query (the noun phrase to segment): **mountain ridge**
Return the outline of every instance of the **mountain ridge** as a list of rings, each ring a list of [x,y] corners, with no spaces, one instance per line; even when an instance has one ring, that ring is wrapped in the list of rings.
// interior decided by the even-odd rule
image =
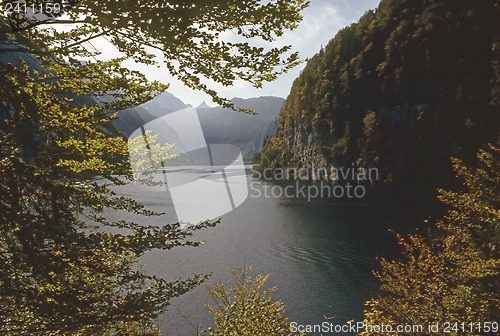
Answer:
[[[275,120],[284,102],[284,98],[269,96],[263,96],[245,99],[236,97],[231,100],[237,108],[249,108],[255,111],[257,115],[247,114],[220,107],[210,107],[206,104],[201,104],[196,109],[205,138],[208,144],[231,144],[239,147],[246,162],[250,162],[258,151],[262,149],[265,139],[273,135],[275,130]],[[156,119],[176,111],[193,106],[190,104],[186,104],[169,92],[165,92],[145,104],[118,112],[116,119],[112,121],[112,125],[121,131],[125,137],[129,137],[136,129]]]

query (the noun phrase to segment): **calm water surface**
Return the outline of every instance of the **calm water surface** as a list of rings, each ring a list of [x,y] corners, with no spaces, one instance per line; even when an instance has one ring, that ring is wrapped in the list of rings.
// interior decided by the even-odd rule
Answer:
[[[213,273],[209,280],[191,292],[173,300],[168,312],[157,321],[163,330],[163,336],[196,335],[196,328],[201,325],[206,327],[213,324],[213,319],[204,307],[203,302],[211,303],[206,287],[220,281],[226,284],[233,284],[231,270],[244,265],[253,265],[252,274],[271,273],[268,284],[279,288],[275,296],[286,304],[289,320],[302,324],[320,324],[325,321],[325,316],[334,318],[327,321],[341,324],[352,319],[358,321],[362,319],[363,304],[374,292],[374,280],[370,271],[377,266],[376,256],[394,253],[394,240],[381,221],[370,218],[363,202],[352,204],[324,199],[307,200],[267,198],[262,192],[259,198],[256,192],[250,192],[250,197],[237,209],[221,217],[222,221],[217,227],[197,232],[193,239],[206,240],[205,244],[199,247],[181,247],[168,251],[153,251],[143,257],[142,262],[146,269],[169,280],[188,277],[194,273]],[[122,194],[134,197],[152,209],[168,213],[154,220],[155,224],[171,223],[176,219],[168,193],[159,189],[151,191],[134,184],[120,188]],[[255,179],[248,176],[249,181],[257,191],[269,186],[269,182]],[[108,216],[120,217],[124,215],[116,213]]]

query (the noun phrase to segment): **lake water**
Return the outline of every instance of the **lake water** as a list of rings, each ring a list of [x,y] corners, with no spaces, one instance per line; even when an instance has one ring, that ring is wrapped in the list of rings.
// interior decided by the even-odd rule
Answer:
[[[275,297],[285,303],[289,320],[302,324],[320,324],[325,321],[342,324],[349,320],[361,321],[364,302],[376,292],[371,270],[377,267],[376,256],[394,254],[395,241],[383,223],[370,217],[363,200],[353,203],[337,200],[317,198],[309,202],[307,199],[266,197],[264,191],[272,186],[271,182],[254,179],[248,176],[253,191],[242,205],[221,217],[221,223],[214,228],[197,232],[193,239],[206,240],[205,244],[199,247],[181,247],[168,251],[153,251],[142,257],[142,262],[147,270],[168,280],[188,277],[194,273],[212,273],[211,278],[193,291],[173,300],[167,313],[159,319],[158,324],[163,330],[163,336],[196,335],[196,328],[201,325],[207,327],[213,325],[213,319],[204,306],[202,302],[212,303],[205,287],[220,281],[227,285],[234,283],[231,270],[246,265],[253,265],[252,274],[271,273],[268,285],[279,287]],[[163,190],[147,191],[144,187],[130,185],[120,188],[120,193],[134,197],[153,210],[164,211],[168,214],[154,219],[155,224],[170,223],[176,219],[168,193]],[[325,316],[334,318],[325,320]],[[124,215],[112,214],[117,217]],[[257,190],[261,191],[259,198]]]

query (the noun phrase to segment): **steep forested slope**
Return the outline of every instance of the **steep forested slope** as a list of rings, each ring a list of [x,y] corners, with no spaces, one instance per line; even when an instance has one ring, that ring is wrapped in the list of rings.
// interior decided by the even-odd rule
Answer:
[[[262,152],[255,160],[263,166],[289,166],[318,168],[353,164],[379,168],[381,180],[393,182],[409,182],[433,186],[452,174],[448,158],[453,155],[467,159],[483,144],[494,137],[500,128],[500,112],[492,104],[492,90],[498,90],[498,77],[495,85],[495,71],[498,67],[500,45],[498,20],[499,16],[499,1],[417,0],[383,0],[376,10],[367,12],[359,22],[341,30],[329,44],[311,59],[295,82],[279,117],[279,123],[276,135],[268,140]]]

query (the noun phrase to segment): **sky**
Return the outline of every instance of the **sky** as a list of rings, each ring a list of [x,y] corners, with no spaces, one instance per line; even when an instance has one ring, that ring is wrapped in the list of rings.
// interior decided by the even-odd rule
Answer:
[[[292,31],[288,31],[275,42],[275,46],[292,45],[292,51],[299,51],[301,59],[306,59],[313,56],[334,37],[340,29],[357,21],[366,11],[376,8],[381,0],[310,0],[310,6],[303,11],[303,19],[298,28]],[[306,64],[302,63],[271,83],[265,83],[261,89],[256,89],[250,84],[241,81],[230,87],[226,87],[208,82],[209,88],[216,90],[220,96],[230,99],[234,97],[247,98],[263,96],[274,96],[286,98],[291,88],[293,82]],[[201,92],[192,90],[169,75],[168,70],[134,64],[131,60],[122,65],[141,71],[151,80],[157,80],[163,83],[170,83],[169,91],[185,103],[197,106],[204,101],[211,106],[215,105],[209,96]],[[102,50],[104,58],[114,56],[108,45],[100,48],[97,44],[97,48]]]

